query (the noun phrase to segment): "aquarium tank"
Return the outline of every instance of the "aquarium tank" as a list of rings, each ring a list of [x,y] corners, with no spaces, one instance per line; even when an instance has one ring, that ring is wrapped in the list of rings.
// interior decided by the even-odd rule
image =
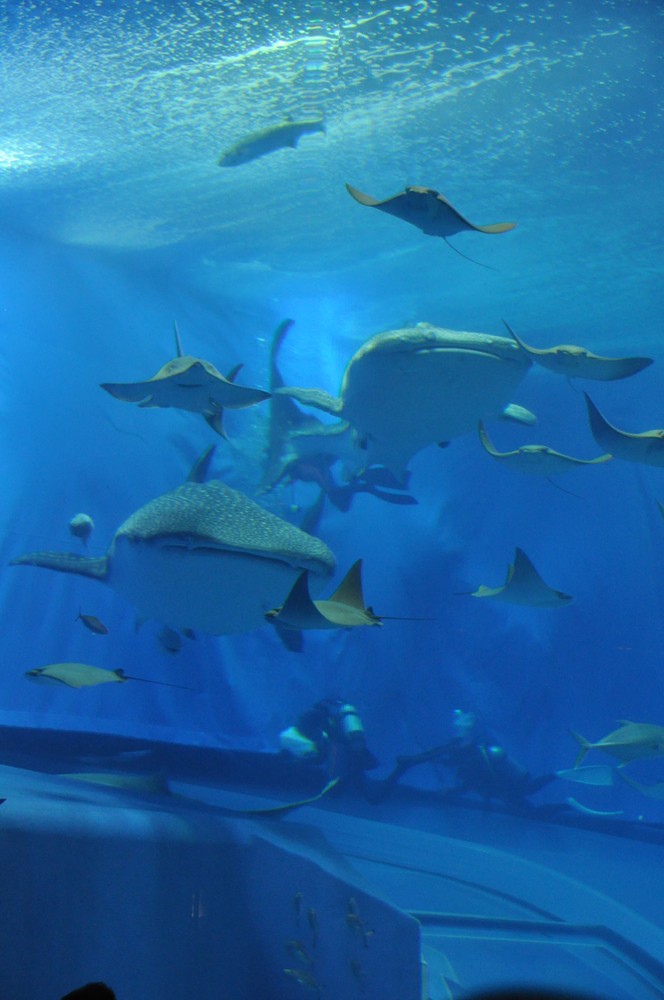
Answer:
[[[518,987],[621,1000],[664,997],[664,914],[658,882],[664,856],[664,532],[663,161],[664,7],[656,0],[272,0],[4,0],[0,6],[0,355],[2,390],[2,673],[0,707],[0,996],[12,1000],[116,996],[118,1000],[250,1000],[455,1000]]]

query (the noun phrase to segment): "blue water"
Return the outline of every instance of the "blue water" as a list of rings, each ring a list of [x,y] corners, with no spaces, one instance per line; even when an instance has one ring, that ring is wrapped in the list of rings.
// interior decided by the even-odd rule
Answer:
[[[372,3],[110,2],[4,3],[0,16],[3,56],[0,65],[0,344],[2,399],[1,563],[35,549],[83,551],[68,532],[68,520],[81,510],[95,518],[89,554],[103,555],[117,527],[139,506],[183,482],[195,457],[216,438],[200,417],[175,410],[142,410],[110,398],[98,384],[147,378],[173,356],[172,323],[177,320],[186,352],[208,359],[224,372],[241,361],[244,385],[267,386],[271,335],[282,318],[296,320],[279,357],[286,383],[338,392],[348,359],[374,333],[422,322],[502,336],[504,319],[538,348],[571,342],[608,356],[648,355],[655,364],[624,382],[571,381],[534,366],[513,399],[537,414],[536,427],[491,422],[490,436],[501,451],[536,442],[585,459],[597,455],[580,390],[587,390],[614,425],[635,432],[664,426],[662,323],[663,8],[654,2]],[[358,707],[381,765],[449,739],[453,708],[474,711],[498,742],[535,774],[573,765],[577,748],[569,729],[598,740],[624,719],[664,725],[664,525],[656,500],[664,501],[663,469],[617,460],[548,480],[503,469],[470,434],[442,450],[429,446],[410,462],[413,507],[392,506],[362,494],[344,515],[328,504],[316,531],[337,555],[338,575],[361,556],[366,599],[379,615],[433,618],[423,622],[385,621],[383,628],[308,634],[302,654],[287,652],[269,627],[234,637],[197,636],[172,657],[156,641],[162,622],[135,627],[133,608],[111,590],[89,580],[35,569],[5,568],[0,576],[3,657],[0,724],[38,730],[83,731],[207,746],[276,750],[279,732],[319,698],[343,696]],[[434,187],[475,222],[518,221],[505,236],[463,233],[450,241],[484,268],[401,221],[356,205],[343,188],[346,182],[383,199],[411,184]],[[268,408],[259,406],[227,414],[228,443],[218,440],[213,474],[253,497],[261,477]],[[574,596],[569,607],[537,610],[459,596],[457,592],[502,583],[516,545],[526,550],[548,584]],[[325,116],[326,132],[231,170],[217,168],[219,153],[252,132],[287,116]],[[59,661],[79,661],[190,687],[192,692],[135,683],[79,690],[29,684],[25,671]],[[664,805],[619,783],[613,788],[570,788],[590,807],[664,822]],[[317,493],[301,482],[259,498],[273,512],[295,521]],[[105,621],[110,635],[96,637],[74,620],[80,609]],[[664,782],[664,762],[631,765],[638,780]],[[436,788],[441,774],[422,767],[411,781]],[[587,762],[612,762],[598,750]]]

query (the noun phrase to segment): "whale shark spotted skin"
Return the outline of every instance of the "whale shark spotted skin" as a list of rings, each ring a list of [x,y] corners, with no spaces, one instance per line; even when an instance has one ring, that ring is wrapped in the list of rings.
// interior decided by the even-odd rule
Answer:
[[[169,493],[159,496],[134,513],[118,528],[105,557],[93,558],[58,552],[31,552],[12,560],[12,565],[31,565],[90,577],[105,583],[134,605],[139,620],[154,619],[178,629],[194,629],[217,635],[243,632],[265,625],[264,614],[281,601],[304,569],[315,577],[327,577],[334,571],[335,559],[328,546],[266,510],[241,493],[215,479],[206,483],[188,482]]]
[[[362,345],[348,363],[338,399],[319,389],[287,387],[276,390],[308,406],[313,406],[346,420],[355,431],[365,456],[365,466],[383,465],[402,481],[410,459],[425,446],[436,443],[442,445],[457,437],[475,431],[481,418],[504,416],[530,423],[534,422],[532,415],[506,405],[531,366],[531,361],[512,339],[479,333],[449,330],[425,323],[379,334]]]

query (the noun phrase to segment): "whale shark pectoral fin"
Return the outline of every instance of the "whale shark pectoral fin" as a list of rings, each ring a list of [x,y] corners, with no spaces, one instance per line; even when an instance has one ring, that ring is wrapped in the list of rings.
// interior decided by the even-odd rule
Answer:
[[[88,577],[102,581],[106,580],[108,573],[108,556],[98,558],[82,556],[70,553],[63,553],[47,551],[41,552],[28,553],[11,560],[9,565],[30,565]]]
[[[283,387],[276,390],[275,395],[280,395],[287,396],[306,406],[311,406],[334,415],[339,415],[343,406],[342,400],[337,397],[335,397],[323,390],[315,389],[292,387]]]

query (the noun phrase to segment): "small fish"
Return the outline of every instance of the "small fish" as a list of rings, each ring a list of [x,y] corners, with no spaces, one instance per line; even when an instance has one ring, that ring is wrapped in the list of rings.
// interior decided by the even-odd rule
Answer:
[[[310,972],[305,969],[298,969],[284,968],[283,971],[286,975],[292,978],[297,982],[306,987],[320,993],[322,991],[322,987]]]
[[[303,904],[304,900],[304,896],[302,892],[299,891],[294,894],[292,901],[293,909],[297,919],[299,920],[302,912]]]
[[[302,944],[302,943],[295,939],[291,939],[286,943],[285,948],[289,955],[302,965],[308,966],[314,964],[314,958],[310,955]]]
[[[178,632],[168,626],[164,626],[157,636],[158,641],[164,650],[170,654],[174,655],[180,652],[182,645],[182,641]]]
[[[284,122],[247,135],[223,153],[218,160],[218,167],[232,167],[245,164],[280,149],[290,147],[295,148],[303,135],[326,131],[323,119],[295,121],[288,116]]]
[[[357,913],[348,912],[346,915],[346,921],[347,925],[351,931],[361,937],[365,948],[369,948],[369,940],[374,932],[367,926],[366,922],[361,919]]]
[[[110,670],[82,663],[72,662],[63,662],[29,670],[24,674],[28,679],[42,683],[56,684],[78,689],[85,687],[91,687],[107,683],[120,683],[132,680],[189,690],[194,690],[183,686],[155,680],[126,675],[122,669]]]
[[[94,634],[103,635],[109,634],[109,629],[99,618],[93,615],[84,614],[80,611],[75,620],[76,621],[80,620],[85,627]]]
[[[312,935],[312,947],[316,949],[318,933],[318,918],[316,910],[310,907],[307,911],[307,919]]]
[[[69,530],[72,535],[82,540],[83,544],[87,547],[87,541],[94,528],[94,521],[90,516],[84,513],[80,513],[72,517],[69,523]]]

